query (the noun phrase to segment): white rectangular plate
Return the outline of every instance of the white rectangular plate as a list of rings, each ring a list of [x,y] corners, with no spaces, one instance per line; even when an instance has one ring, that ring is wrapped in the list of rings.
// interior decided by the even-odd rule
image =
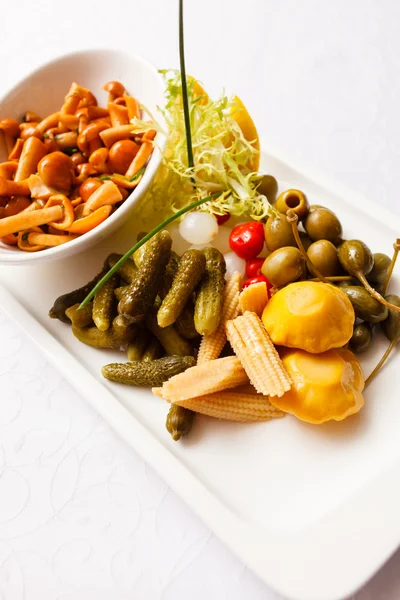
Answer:
[[[341,423],[313,426],[302,423],[291,417],[260,424],[237,424],[199,417],[189,437],[178,443],[172,441],[165,430],[166,404],[148,391],[110,383],[101,378],[100,367],[108,362],[125,360],[121,353],[95,350],[80,343],[73,337],[68,326],[47,317],[48,310],[57,296],[79,286],[93,276],[108,253],[125,249],[132,245],[139,223],[133,219],[122,230],[81,256],[37,267],[0,267],[0,305],[41,348],[47,357],[96,409],[145,459],[237,555],[267,583],[281,593],[296,600],[337,600],[351,593],[371,576],[398,546],[400,541],[400,451],[399,436],[400,418],[398,357],[394,356],[365,394],[366,405],[360,414]],[[291,186],[304,190],[312,203],[324,204],[336,211],[343,224],[345,238],[361,238],[375,251],[391,254],[393,241],[400,233],[400,219],[335,182],[292,166],[264,150],[262,161],[264,169]],[[361,358],[367,374],[385,347],[385,340],[379,337],[372,350]]]

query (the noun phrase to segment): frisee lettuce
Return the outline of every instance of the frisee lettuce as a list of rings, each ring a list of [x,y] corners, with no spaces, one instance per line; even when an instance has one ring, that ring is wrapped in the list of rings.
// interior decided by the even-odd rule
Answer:
[[[187,151],[181,89],[180,71],[161,71],[166,81],[166,104],[163,111],[167,132],[167,143],[163,158],[163,166],[150,189],[151,206],[149,210],[164,214],[177,210],[189,203],[220,191],[220,196],[201,206],[198,210],[205,210],[211,213],[221,215],[227,212],[235,216],[243,216],[258,220],[263,218],[271,213],[271,206],[266,197],[257,191],[259,175],[248,167],[257,151],[244,136],[241,129],[232,116],[235,107],[234,100],[223,94],[215,101],[203,96],[196,96],[194,92],[194,79],[188,79],[188,92],[194,161],[194,168],[189,168],[187,162]],[[145,131],[151,128],[165,133],[160,124],[133,118],[132,122],[139,131]]]

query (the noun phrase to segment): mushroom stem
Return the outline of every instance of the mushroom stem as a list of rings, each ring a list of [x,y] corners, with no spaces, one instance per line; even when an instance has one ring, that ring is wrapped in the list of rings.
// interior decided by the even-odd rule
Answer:
[[[387,307],[392,310],[396,312],[400,312],[400,307],[390,303],[370,285],[365,276],[361,273],[357,273],[358,278],[364,286],[374,298]]]
[[[314,265],[306,252],[300,237],[297,226],[298,220],[298,215],[292,210],[288,210],[286,214],[287,221],[291,225],[294,236],[298,247],[301,253],[307,264],[309,271],[313,274],[315,278],[325,283],[330,283],[329,279],[326,278]]]
[[[385,295],[395,266],[400,249],[400,239],[399,237],[393,245],[394,250],[392,258],[387,275],[382,292],[382,295]]]
[[[366,388],[376,375],[384,364],[394,348],[399,340],[397,339],[396,339],[389,344],[385,352],[378,363],[368,377],[365,382],[365,388]]]

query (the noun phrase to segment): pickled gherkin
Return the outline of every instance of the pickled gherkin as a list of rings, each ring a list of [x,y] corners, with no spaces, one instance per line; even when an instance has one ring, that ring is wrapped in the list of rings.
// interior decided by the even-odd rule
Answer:
[[[162,300],[166,296],[172,285],[172,283],[177,271],[180,259],[177,253],[171,250],[170,258],[167,264],[163,278],[158,291],[158,294]],[[133,257],[136,267],[140,268],[144,257],[148,247],[149,242],[147,242],[134,253]]]
[[[134,338],[136,331],[136,326],[123,321],[118,317],[113,321],[113,325],[108,331],[101,331],[96,327],[91,327],[83,328],[72,325],[72,332],[79,341],[93,347],[100,348],[120,348],[128,343]]]
[[[133,326],[127,318],[122,315],[117,315],[114,319],[112,324],[112,328],[115,335],[120,338],[125,340],[128,335],[130,337],[129,342],[132,337],[132,332],[136,334],[137,328]]]
[[[160,358],[164,355],[164,351],[162,346],[160,342],[153,336],[148,343],[143,354],[142,359],[143,362],[150,362]]]
[[[195,327],[194,320],[194,303],[190,300],[188,302],[174,324],[177,331],[182,337],[190,340],[198,337],[199,335]]]
[[[114,315],[113,314],[115,307],[115,301],[114,290],[119,286],[119,276],[115,273],[96,293],[93,300],[93,320],[95,324],[100,331],[107,331],[111,325],[112,320]]]
[[[149,240],[149,241],[145,243],[132,255],[132,259],[134,263],[137,268],[140,268],[141,265],[144,257],[148,249],[148,246],[151,240]]]
[[[102,269],[93,279],[81,287],[68,293],[62,295],[57,298],[49,312],[49,317],[58,319],[63,322],[69,324],[70,322],[69,318],[65,315],[65,310],[76,304],[80,304],[103,276],[108,272],[108,259],[106,259]]]
[[[105,378],[120,383],[137,386],[158,387],[173,376],[182,372],[195,365],[195,359],[191,357],[170,356],[147,362],[114,363],[106,365],[102,368],[102,373]]]
[[[197,332],[201,335],[210,335],[215,332],[219,325],[224,293],[226,265],[223,256],[216,248],[205,248],[204,253],[206,260],[206,265],[205,274],[201,282],[197,296],[195,306],[194,321]]]
[[[205,271],[206,260],[202,251],[193,249],[185,252],[181,258],[171,288],[162,303],[157,316],[159,327],[166,327],[173,324],[181,313],[194,290],[200,281]]]
[[[163,328],[158,325],[156,312],[153,308],[146,316],[146,325],[151,332],[159,341],[168,355],[188,356],[193,355],[193,349],[190,343],[179,334],[173,326],[170,326]]]
[[[93,325],[92,311],[93,307],[93,303],[89,302],[84,308],[79,310],[80,303],[78,303],[68,308],[65,312],[66,315],[73,325],[83,328],[88,326]]]
[[[127,354],[128,360],[132,362],[141,361],[147,345],[148,345],[150,338],[149,332],[145,330],[140,330],[137,335],[128,345],[127,350]]]
[[[171,288],[174,279],[177,271],[180,259],[178,255],[173,251],[171,251],[171,255],[164,274],[159,291],[159,295],[162,301],[163,300]]]
[[[174,441],[177,441],[188,434],[192,427],[195,415],[193,411],[177,405],[173,403],[170,407],[166,420],[166,428]]]
[[[133,282],[137,273],[137,269],[134,263],[131,259],[127,259],[123,264],[119,266],[117,272],[123,280],[129,284]],[[114,253],[108,256],[108,264],[110,268],[114,266],[122,257],[122,255]]]
[[[127,291],[129,287],[127,284],[126,286],[122,286],[118,287],[114,290],[114,295],[119,302]]]
[[[140,267],[134,281],[130,284],[129,288],[120,301],[118,307],[119,313],[127,317],[133,322],[138,322],[142,320],[149,309],[153,304],[158,292],[170,255],[172,242],[168,231],[161,231],[152,238],[146,245],[146,252]]]

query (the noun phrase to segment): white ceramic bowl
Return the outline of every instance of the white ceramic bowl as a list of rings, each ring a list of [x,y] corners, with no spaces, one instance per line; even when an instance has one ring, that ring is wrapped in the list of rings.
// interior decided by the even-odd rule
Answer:
[[[88,50],[65,55],[42,66],[27,77],[0,99],[0,119],[8,117],[21,119],[26,110],[33,110],[44,117],[60,108],[73,80],[91,90],[97,98],[100,106],[106,106],[107,93],[103,91],[103,86],[107,81],[114,80],[121,81],[130,93],[143,103],[156,118],[160,116],[156,108],[164,104],[164,87],[162,79],[154,67],[141,58],[115,50]],[[122,205],[106,220],[91,231],[72,241],[60,246],[32,253],[22,251],[17,248],[0,243],[0,264],[26,265],[28,263],[39,263],[69,256],[83,251],[112,233],[120,227],[147,189],[158,169],[165,140],[159,133],[155,140],[156,146],[142,179]],[[0,139],[0,163],[7,159],[4,145]]]

